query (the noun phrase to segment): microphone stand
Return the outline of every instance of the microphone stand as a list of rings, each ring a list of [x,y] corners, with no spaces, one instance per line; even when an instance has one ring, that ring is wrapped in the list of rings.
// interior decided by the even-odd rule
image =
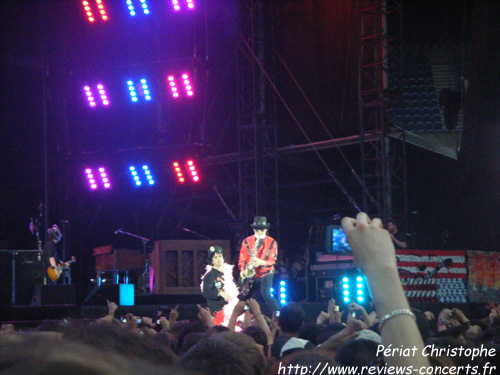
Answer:
[[[217,187],[215,184],[212,188],[218,196],[220,200],[224,206],[228,215],[234,220],[236,220],[236,217],[228,206],[219,192]]]
[[[60,222],[62,223],[63,231],[62,229],[63,236],[62,241],[63,239],[63,247],[62,254],[62,258],[64,261],[65,262],[67,261],[66,246],[66,236],[67,238],[66,225],[70,222],[66,220],[61,220]]]
[[[149,254],[147,250],[146,244],[150,241],[148,238],[142,237],[132,233],[124,231],[121,228],[114,232],[116,234],[121,234],[139,239],[142,241],[143,247],[143,251],[142,249],[143,255],[144,253],[146,257],[145,262],[145,268],[142,273],[141,277],[142,279],[142,283],[144,290],[146,293],[150,293],[149,280]]]

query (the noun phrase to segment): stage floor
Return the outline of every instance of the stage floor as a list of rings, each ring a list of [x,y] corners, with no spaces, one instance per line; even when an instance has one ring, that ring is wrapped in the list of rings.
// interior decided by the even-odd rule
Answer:
[[[0,321],[14,324],[18,327],[35,327],[47,320],[76,319],[94,320],[107,315],[107,307],[105,299],[91,300],[83,304],[72,304],[29,306],[10,306],[0,308]],[[140,317],[154,317],[159,309],[171,308],[178,306],[179,320],[190,320],[197,319],[198,310],[197,305],[207,306],[205,300],[201,294],[189,295],[163,295],[139,294],[134,296],[135,302],[134,306],[119,306],[116,313],[116,317],[130,313]],[[482,305],[463,304],[421,303],[411,305],[423,311],[430,311],[437,315],[444,308],[460,308],[470,318],[475,318],[476,313]],[[304,310],[306,315],[305,324],[314,324],[321,311],[327,311],[328,300],[321,302],[298,302]]]

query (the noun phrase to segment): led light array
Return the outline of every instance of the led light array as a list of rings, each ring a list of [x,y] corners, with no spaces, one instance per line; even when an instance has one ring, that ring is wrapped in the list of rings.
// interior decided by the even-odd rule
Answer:
[[[96,190],[100,186],[108,190],[111,186],[109,178],[104,167],[99,167],[97,173],[94,173],[92,169],[90,168],[86,168],[85,171],[88,181],[89,185],[92,190]]]
[[[95,97],[90,86],[86,85],[84,89],[88,102],[91,107],[95,107],[97,104]],[[106,106],[109,105],[109,101],[104,87],[102,84],[97,84],[96,87],[98,91],[100,99],[101,99],[101,103]]]
[[[167,78],[168,84],[173,98],[177,98],[181,96],[181,95],[185,95],[190,97],[194,95],[193,87],[192,86],[191,81],[188,74],[185,73],[181,75],[182,81],[182,90],[178,87],[176,79],[174,75],[169,75]]]
[[[131,80],[127,81],[128,88],[131,99],[134,102],[138,102],[139,98],[139,97],[143,97],[146,101],[150,101],[152,99],[151,95],[146,79],[141,79],[139,85],[138,83],[137,88],[136,88],[133,81]]]
[[[366,289],[361,276],[356,276],[354,287],[353,289],[350,284],[351,280],[347,277],[342,277],[342,287],[343,299],[345,303],[355,302],[358,303],[364,303],[367,298],[366,293]]]
[[[287,304],[287,293],[288,293],[286,281],[282,280],[279,283],[279,292],[278,297],[279,295],[279,301],[282,306]],[[274,298],[274,288],[270,288],[270,293]]]
[[[132,177],[136,186],[140,186],[142,185],[142,181],[140,175],[140,174],[144,174],[145,177],[148,185],[154,185],[155,181],[151,172],[148,166],[143,164],[142,168],[142,172],[140,167],[138,170],[135,166],[130,166],[129,169]]]
[[[93,11],[92,6],[89,1],[84,0],[82,3],[87,16],[89,22],[94,22],[95,20],[94,14]],[[99,15],[103,21],[107,21],[108,19],[103,1],[101,0],[95,0],[95,5],[97,6]]]
[[[137,13],[134,6],[134,1],[130,0],[126,0],[127,7],[129,12],[131,16],[135,16]],[[147,15],[150,13],[146,0],[139,0],[140,2],[140,7],[141,7],[144,14]]]
[[[194,9],[194,0],[172,0],[172,5],[175,11],[177,11],[181,10],[181,7],[183,3],[189,10]]]
[[[186,179],[185,174],[185,173],[190,177],[193,182],[198,182],[199,180],[199,176],[195,163],[191,160],[189,160],[185,163],[184,168],[184,172],[180,163],[178,162],[174,162],[173,165],[176,177],[180,183],[184,183]]]
[[[194,91],[192,83],[188,73],[183,73],[179,80],[173,75],[168,75],[167,80],[168,86],[173,98],[187,97],[189,98],[194,96]],[[146,101],[151,101],[153,98],[152,93],[146,78],[143,78],[137,83],[132,79],[126,81],[128,94],[132,102],[137,103],[142,98]],[[103,105],[108,106],[110,103],[104,84],[98,83],[94,89],[92,85],[85,85],[83,88],[85,92],[88,103],[91,107],[95,107],[100,103]],[[177,81],[181,81],[181,85],[177,85]],[[94,95],[97,89],[98,95]]]

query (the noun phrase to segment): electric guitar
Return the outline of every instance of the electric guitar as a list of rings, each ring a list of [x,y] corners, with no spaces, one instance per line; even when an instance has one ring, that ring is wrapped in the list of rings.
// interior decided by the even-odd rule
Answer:
[[[54,269],[53,267],[49,266],[47,269],[47,273],[49,278],[53,281],[57,281],[60,277],[66,267],[69,267],[72,263],[76,262],[76,259],[73,255],[70,260],[61,264],[57,265],[57,268]]]

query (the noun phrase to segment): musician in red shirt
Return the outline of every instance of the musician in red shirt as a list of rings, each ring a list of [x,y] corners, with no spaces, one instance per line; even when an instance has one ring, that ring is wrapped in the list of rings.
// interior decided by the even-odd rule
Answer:
[[[275,270],[274,266],[277,258],[278,248],[276,240],[269,236],[267,236],[267,232],[270,225],[267,221],[267,218],[262,216],[255,216],[254,223],[250,225],[254,231],[254,235],[248,237],[243,240],[239,257],[239,263],[240,275],[243,283],[250,283],[251,285],[248,292],[244,293],[243,299],[251,298],[258,288],[264,300],[272,312],[276,311],[280,309],[278,302],[271,295],[270,290],[272,286]]]

